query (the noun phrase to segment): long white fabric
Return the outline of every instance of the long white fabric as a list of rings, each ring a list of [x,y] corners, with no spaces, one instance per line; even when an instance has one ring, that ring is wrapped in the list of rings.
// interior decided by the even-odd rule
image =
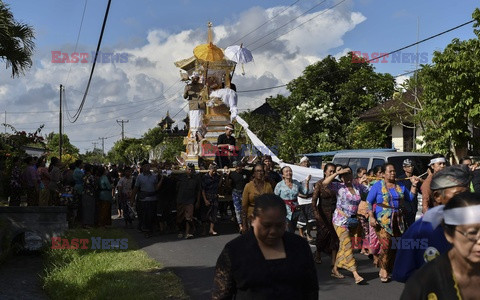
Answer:
[[[310,183],[314,183],[323,178],[324,177],[323,170],[319,169],[304,167],[285,163],[278,158],[248,127],[250,126],[239,116],[237,116],[236,119],[239,124],[244,128],[254,147],[264,155],[269,155],[272,157],[272,161],[280,165],[280,167],[288,166],[292,169],[293,175],[293,179],[297,180],[301,182],[305,180],[309,176],[307,175],[311,175]]]
[[[465,207],[460,207],[447,210],[444,210],[444,204],[439,206],[435,207],[428,210],[423,217],[423,221],[431,223],[434,229],[440,225],[442,221],[449,225],[461,225],[480,224],[480,205],[469,206]]]
[[[229,88],[222,88],[224,89],[219,89],[211,92],[209,97],[212,97],[221,98],[224,103],[230,108],[231,118],[231,120],[235,119],[237,116],[238,111],[237,106],[238,99],[237,94],[235,91]]]

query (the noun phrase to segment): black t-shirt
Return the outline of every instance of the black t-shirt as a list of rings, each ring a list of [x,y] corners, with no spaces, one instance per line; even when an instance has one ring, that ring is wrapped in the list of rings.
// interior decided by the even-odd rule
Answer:
[[[267,174],[267,176],[268,178],[276,183],[280,182],[281,180],[282,182],[282,178],[280,174],[274,171],[269,171]]]
[[[236,142],[236,141],[235,137],[231,136],[228,136],[224,133],[218,136],[217,145],[223,144],[227,144],[235,146]]]
[[[232,187],[237,190],[243,191],[244,188],[246,184],[250,181],[250,177],[251,175],[249,171],[244,169],[241,169],[243,170],[239,173],[235,171],[232,171],[229,176],[232,180]]]
[[[177,204],[194,204],[197,198],[197,196],[201,188],[201,182],[199,177],[195,174],[189,177],[188,175],[183,174],[177,178]]]

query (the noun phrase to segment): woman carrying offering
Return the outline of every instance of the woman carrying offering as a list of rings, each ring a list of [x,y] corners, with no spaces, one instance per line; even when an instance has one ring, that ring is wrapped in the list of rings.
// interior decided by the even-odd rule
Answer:
[[[419,181],[418,177],[414,176],[410,179],[412,183],[411,189],[407,190],[405,186],[396,184],[396,172],[393,164],[387,163],[382,168],[384,178],[375,183],[371,188],[367,198],[369,214],[369,223],[375,230],[380,241],[381,249],[379,256],[379,263],[380,269],[379,276],[382,282],[388,282],[390,278],[389,275],[392,271],[395,259],[396,249],[392,249],[392,237],[399,237],[403,234],[405,227],[402,213],[403,201],[413,201],[417,193],[417,185]],[[373,212],[373,204],[376,204],[376,208]]]

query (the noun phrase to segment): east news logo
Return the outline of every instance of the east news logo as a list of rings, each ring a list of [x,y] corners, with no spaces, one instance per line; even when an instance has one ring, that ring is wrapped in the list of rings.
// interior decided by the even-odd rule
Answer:
[[[106,239],[99,237],[91,237],[91,239],[79,239],[77,238],[69,239],[58,237],[52,237],[51,240],[52,244],[51,249],[85,249],[100,250],[98,249],[107,250],[113,250],[119,249],[123,250],[128,249],[128,238],[116,239]]]

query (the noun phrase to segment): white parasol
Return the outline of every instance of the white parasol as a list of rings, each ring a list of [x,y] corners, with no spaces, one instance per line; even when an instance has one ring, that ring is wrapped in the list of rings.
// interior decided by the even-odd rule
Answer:
[[[247,49],[242,47],[243,44],[239,45],[235,45],[227,47],[224,51],[224,55],[229,59],[237,63],[238,63],[242,64],[242,75],[245,75],[243,64],[247,63],[253,61],[253,56],[250,50]]]

